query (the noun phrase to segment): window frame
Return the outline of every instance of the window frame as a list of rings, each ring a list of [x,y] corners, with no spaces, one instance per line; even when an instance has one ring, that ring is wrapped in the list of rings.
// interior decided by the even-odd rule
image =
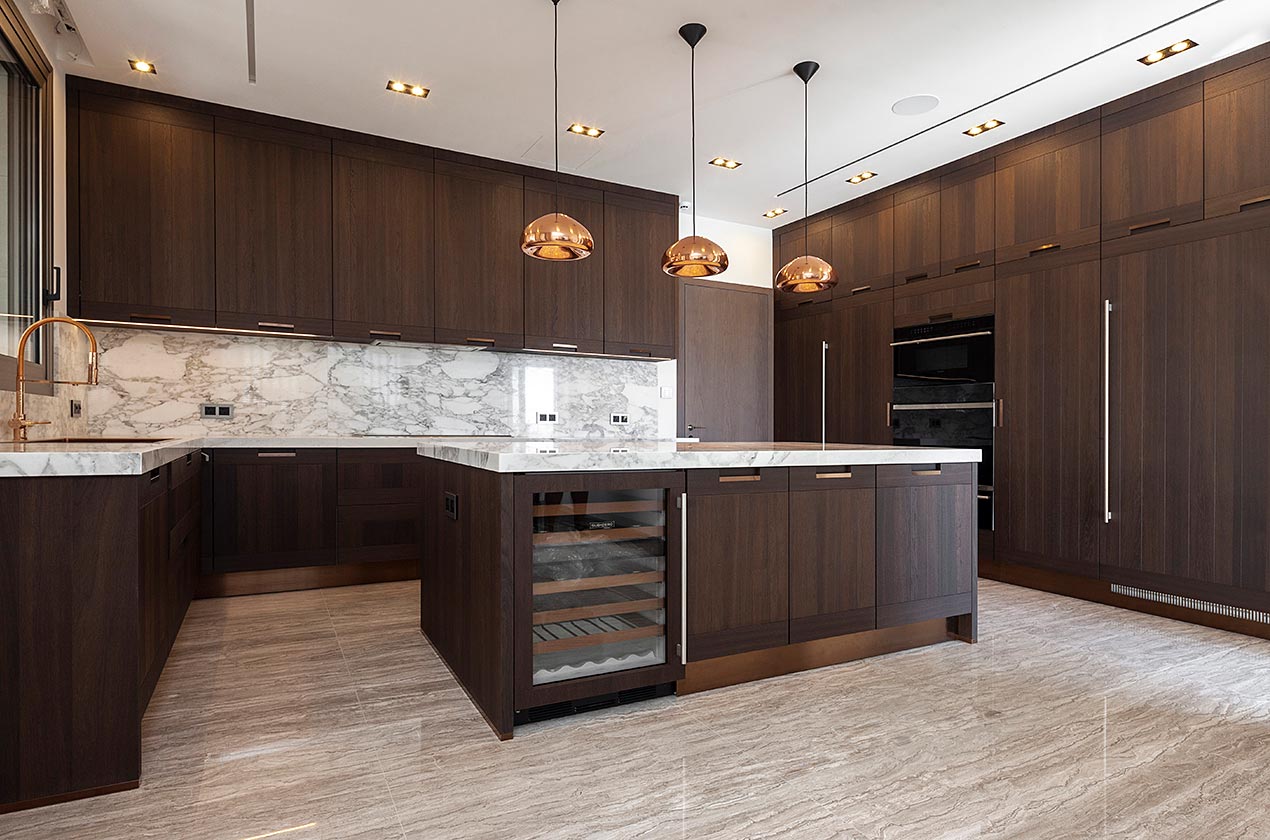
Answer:
[[[13,0],[0,0],[0,33],[39,91],[40,200],[40,240],[41,268],[40,289],[48,290],[52,273],[53,247],[53,67]],[[41,363],[26,363],[28,379],[49,379],[53,361],[53,349],[50,331],[44,331],[34,339],[42,342]],[[15,386],[17,358],[0,352],[0,391],[13,391]],[[53,395],[53,385],[42,383],[28,386],[27,393]],[[51,314],[52,308],[46,299],[40,306],[39,318]]]

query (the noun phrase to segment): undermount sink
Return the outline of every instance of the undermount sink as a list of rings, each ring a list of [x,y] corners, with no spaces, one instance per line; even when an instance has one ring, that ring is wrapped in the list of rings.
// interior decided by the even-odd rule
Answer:
[[[170,438],[122,437],[60,437],[21,442],[26,445],[53,444],[132,444],[157,443],[171,440]]]

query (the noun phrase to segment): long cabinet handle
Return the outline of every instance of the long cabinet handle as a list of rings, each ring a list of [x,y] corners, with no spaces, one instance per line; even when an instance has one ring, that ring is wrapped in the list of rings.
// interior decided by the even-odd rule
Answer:
[[[997,400],[997,411],[995,421],[996,428],[1004,428],[1004,397],[1002,397]]]
[[[821,437],[822,449],[826,444],[827,439],[826,412],[827,408],[826,397],[827,355],[829,344],[827,341],[822,340],[821,377]]]
[[[289,331],[295,329],[295,325],[290,323],[263,321],[259,321],[256,326],[261,329],[276,330],[284,330]]]
[[[682,665],[686,665],[687,661],[688,615],[688,567],[687,555],[688,533],[688,496],[685,492],[680,494],[681,542],[681,574],[680,581],[681,621],[680,632],[681,636],[680,649],[680,660]]]
[[[851,479],[853,475],[852,471],[848,470],[847,471],[831,473],[827,472],[819,472],[815,473],[815,477],[817,480],[828,479]]]
[[[1103,503],[1103,512],[1104,524],[1109,524],[1112,520],[1110,501],[1110,386],[1110,341],[1112,304],[1109,299],[1104,299],[1103,360]]]
[[[257,458],[292,458],[296,457],[296,452],[257,452]]]
[[[754,482],[763,480],[761,475],[722,475],[717,478],[720,483],[747,482]]]

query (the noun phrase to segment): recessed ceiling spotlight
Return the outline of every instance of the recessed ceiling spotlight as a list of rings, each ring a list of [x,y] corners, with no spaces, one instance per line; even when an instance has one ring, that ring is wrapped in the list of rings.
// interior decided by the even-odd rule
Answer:
[[[157,74],[157,69],[153,63],[139,59],[127,59],[131,69],[137,72],[149,74]]]
[[[925,94],[907,97],[896,101],[891,107],[892,113],[902,116],[915,116],[930,112],[938,106],[940,101],[936,96]]]
[[[427,98],[430,92],[429,90],[421,85],[409,83],[398,80],[389,80],[386,86],[387,90],[412,96],[418,98]]]
[[[865,171],[856,175],[852,176],[847,181],[852,184],[859,184],[876,176],[876,173],[869,171]]]
[[[975,125],[963,132],[964,134],[974,137],[1005,124],[1003,120],[989,119],[983,123]]]
[[[567,127],[567,131],[571,133],[592,138],[597,138],[604,134],[604,130],[596,127],[588,126],[575,122]]]
[[[742,165],[739,161],[722,157],[714,157],[709,163],[715,166],[731,170],[737,169]]]
[[[1157,63],[1167,58],[1190,49],[1197,46],[1197,42],[1189,39],[1182,39],[1162,49],[1154,51],[1143,57],[1137,60],[1144,65],[1149,65]]]
[[[775,208],[770,210],[769,210],[762,214],[766,218],[774,218],[788,212],[786,208]]]

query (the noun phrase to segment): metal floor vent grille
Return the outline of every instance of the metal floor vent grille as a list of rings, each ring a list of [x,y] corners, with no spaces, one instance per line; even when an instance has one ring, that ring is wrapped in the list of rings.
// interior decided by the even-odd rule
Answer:
[[[1111,591],[1116,594],[1162,603],[1263,624],[1270,624],[1270,613],[1261,611],[1146,590],[1111,583]]]

